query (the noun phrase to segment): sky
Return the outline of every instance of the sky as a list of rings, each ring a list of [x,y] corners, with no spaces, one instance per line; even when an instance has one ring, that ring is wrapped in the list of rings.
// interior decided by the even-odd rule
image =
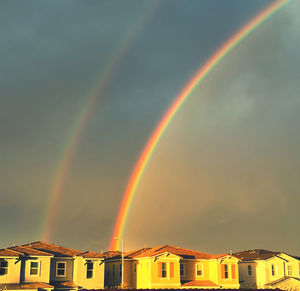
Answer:
[[[180,90],[213,53],[233,34],[273,1],[265,0],[239,1],[197,0],[181,1],[177,0],[73,1],[7,1],[0,3],[1,68],[0,73],[0,218],[1,248],[42,239],[56,177],[83,112],[88,108],[85,121],[74,145],[59,198],[51,215],[53,227],[49,242],[82,250],[106,250],[109,245],[122,197],[134,166],[155,127]],[[300,208],[300,114],[300,57],[300,24],[299,20],[300,4],[297,0],[291,2],[262,25],[229,54],[197,88],[175,117],[160,142],[144,174],[132,205],[123,238],[126,250],[147,246],[169,244],[211,253],[219,253],[257,248],[280,250],[296,255],[300,254],[299,212]],[[92,107],[87,106],[92,99]]]

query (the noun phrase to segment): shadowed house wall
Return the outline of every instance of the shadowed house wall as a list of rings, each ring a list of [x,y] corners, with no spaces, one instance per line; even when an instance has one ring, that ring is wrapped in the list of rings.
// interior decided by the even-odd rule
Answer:
[[[73,281],[73,265],[74,259],[72,258],[52,258],[51,262],[50,271],[50,281]],[[58,262],[62,263],[65,262],[66,266],[65,276],[61,276],[57,275],[57,264]]]

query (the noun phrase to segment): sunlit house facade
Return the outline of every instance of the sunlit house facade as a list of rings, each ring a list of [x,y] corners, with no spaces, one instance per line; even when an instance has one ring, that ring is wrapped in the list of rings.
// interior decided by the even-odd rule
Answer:
[[[44,290],[48,291],[53,290],[59,290],[100,289],[104,289],[104,257],[102,254],[93,252],[84,252],[43,242],[35,242],[33,243],[0,250],[0,290]]]
[[[300,290],[300,260],[283,252],[277,252],[259,249],[249,250],[236,253],[234,255],[240,259],[238,266],[239,266],[240,282],[242,288],[275,288],[287,290]]]
[[[105,285],[109,287],[121,286],[123,276],[123,286],[129,288],[219,288],[239,288],[239,284],[238,263],[239,259],[231,255],[226,254],[222,255],[211,255],[186,249],[166,245],[153,248],[144,248],[124,254],[123,261],[120,253],[106,258]],[[122,260],[124,273],[122,277]]]

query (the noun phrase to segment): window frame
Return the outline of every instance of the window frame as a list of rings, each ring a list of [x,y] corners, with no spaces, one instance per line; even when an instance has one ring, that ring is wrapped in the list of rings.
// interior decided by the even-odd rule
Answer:
[[[94,262],[90,260],[87,260],[86,263],[86,279],[92,279],[94,276]],[[90,270],[88,267],[90,263],[92,266],[92,267]],[[91,275],[90,278],[88,275],[90,271]]]
[[[180,277],[185,277],[185,263],[184,262],[180,262]],[[181,274],[181,270],[183,270],[183,274]],[[183,268],[181,268],[182,265]]]
[[[203,277],[204,275],[204,267],[203,263],[196,263],[196,277]],[[201,274],[199,275],[198,276],[198,271],[201,271]],[[198,265],[200,267],[201,266],[200,270],[199,268],[198,270]]]
[[[247,265],[247,272],[248,276],[252,276],[253,272],[252,274],[252,265]]]
[[[66,270],[67,262],[65,261],[56,261],[56,277],[66,277]],[[58,270],[62,270],[62,268],[60,268],[59,269],[58,264],[64,264],[64,275],[62,275],[58,274]]]
[[[35,261],[31,260],[30,262],[29,260],[29,275],[32,276],[40,276],[40,261]],[[37,273],[36,274],[32,274],[32,270],[37,270]],[[32,263],[36,263],[37,265],[37,267],[32,267]]]
[[[161,278],[168,278],[168,270],[167,272],[168,268],[167,263],[165,262],[160,262],[162,263],[161,268]],[[163,266],[165,266],[165,271],[163,267]],[[165,277],[164,275],[165,273]]]
[[[9,264],[8,260],[7,260],[3,259],[5,260],[0,260],[0,269],[4,270],[3,275],[2,272],[0,272],[0,276],[3,276],[8,275],[9,265]],[[1,266],[2,263],[6,263],[6,266]]]
[[[278,265],[276,264],[272,264],[271,267],[271,275],[273,276],[277,276],[278,274]]]
[[[287,276],[288,276],[292,277],[293,275],[293,266],[289,264],[288,266],[287,264]]]
[[[224,264],[224,279],[229,279],[229,271],[228,264]]]

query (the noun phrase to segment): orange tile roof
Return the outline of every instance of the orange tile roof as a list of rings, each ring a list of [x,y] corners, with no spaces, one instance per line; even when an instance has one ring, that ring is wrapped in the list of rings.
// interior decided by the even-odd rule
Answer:
[[[57,257],[74,257],[83,252],[81,251],[64,247],[49,243],[38,241],[39,242],[35,242],[28,244],[23,245],[23,246],[50,253]]]
[[[75,288],[78,286],[72,281],[64,281],[60,282],[58,281],[54,281],[56,282],[51,282],[51,284],[53,284],[55,288]]]
[[[103,253],[104,256],[108,258],[114,257],[116,256],[120,256],[121,254],[121,252],[119,251],[107,251]]]
[[[104,255],[100,253],[90,251],[86,251],[86,252],[81,253],[76,256],[79,256],[85,258],[104,258]]]
[[[32,282],[30,283],[22,283],[20,284],[16,283],[0,284],[0,289],[14,290],[27,289],[36,289],[40,288],[45,289],[51,289],[55,288],[51,285],[41,282]]]
[[[215,283],[209,280],[192,280],[194,281],[189,281],[181,285],[184,286],[191,286],[212,287],[216,287],[220,286]]]
[[[165,252],[168,252],[173,254],[179,256],[184,259],[208,259],[217,258],[225,256],[226,255],[212,255],[188,249],[181,248],[168,245],[163,245],[165,246],[160,246],[149,249],[144,252],[141,252],[137,254],[132,256],[133,258],[150,257],[155,256],[161,254]]]
[[[0,252],[0,256],[3,257],[20,257],[18,256],[23,255],[23,253],[9,249],[1,249]]]
[[[27,247],[21,246],[14,246],[16,247],[11,247],[8,249],[23,253],[25,255],[44,256],[54,256],[50,253],[44,252],[42,251]]]

